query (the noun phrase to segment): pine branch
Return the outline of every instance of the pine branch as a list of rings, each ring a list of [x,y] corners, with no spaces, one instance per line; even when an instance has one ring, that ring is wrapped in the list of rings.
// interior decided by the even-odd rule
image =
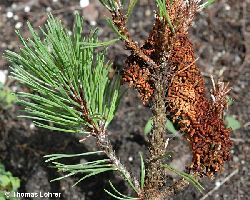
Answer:
[[[83,28],[82,26],[83,22],[82,18],[77,13],[74,27],[74,35],[70,36],[59,20],[50,15],[45,29],[41,29],[44,39],[43,41],[29,24],[29,28],[33,38],[26,40],[18,33],[20,39],[24,47],[20,49],[20,53],[16,53],[9,51],[6,52],[6,56],[12,64],[12,74],[14,78],[27,86],[32,90],[34,94],[22,92],[18,94],[19,102],[25,106],[25,111],[26,115],[21,116],[32,119],[37,126],[53,130],[91,135],[96,137],[98,147],[106,154],[109,159],[99,160],[83,163],[85,164],[67,165],[55,161],[61,158],[70,157],[91,155],[100,152],[92,152],[73,155],[55,154],[46,156],[57,169],[67,172],[67,174],[54,180],[59,180],[63,178],[77,174],[86,174],[76,184],[84,179],[97,174],[112,170],[119,171],[121,175],[138,194],[140,193],[139,183],[122,164],[115,154],[108,138],[107,127],[113,118],[117,109],[121,95],[120,84],[120,78],[115,78],[110,82],[108,75],[111,64],[105,61],[105,51],[94,51],[97,47],[109,45],[117,40],[105,42],[99,42],[96,36],[96,31],[92,32],[87,39],[82,36]]]
[[[131,50],[132,54],[139,56],[142,60],[148,64],[148,66],[152,68],[152,69],[160,67],[152,60],[152,59],[143,52],[139,46],[132,38],[130,34],[126,25],[127,19],[131,13],[134,5],[135,5],[136,1],[129,3],[129,5],[128,12],[126,16],[122,13],[122,11],[121,7],[117,7],[117,9],[109,9],[112,15],[112,20],[108,18],[108,22],[109,24],[117,34],[125,43],[126,48],[129,50]]]
[[[142,192],[138,180],[130,174],[130,173],[120,161],[117,157],[109,140],[107,136],[107,133],[102,133],[98,135],[98,140],[97,144],[101,150],[105,152],[105,153],[109,158],[115,167],[121,174],[124,178],[138,195],[139,197],[141,193]]]
[[[87,39],[82,36],[83,28],[82,26],[83,22],[82,18],[77,13],[74,27],[74,35],[70,36],[59,20],[50,15],[48,22],[45,26],[45,29],[41,29],[44,40],[41,39],[29,23],[28,26],[33,38],[26,40],[18,33],[18,35],[24,47],[20,49],[20,54],[9,51],[6,52],[6,56],[12,64],[12,76],[17,80],[29,87],[36,94],[24,93],[18,93],[19,103],[25,106],[25,117],[35,120],[36,125],[42,127],[60,131],[87,134],[96,134],[100,131],[106,128],[113,118],[118,106],[120,95],[120,87],[119,78],[115,78],[112,82],[108,79],[108,75],[111,64],[105,61],[104,51],[95,52],[96,47],[109,45],[117,40],[103,42],[99,42],[96,36],[96,31],[93,31]]]

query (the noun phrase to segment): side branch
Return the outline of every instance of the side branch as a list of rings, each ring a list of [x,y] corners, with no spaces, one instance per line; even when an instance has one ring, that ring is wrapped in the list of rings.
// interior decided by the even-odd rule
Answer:
[[[121,163],[119,158],[117,158],[117,157],[110,142],[110,141],[107,136],[107,134],[104,130],[104,132],[98,133],[97,136],[97,144],[100,149],[105,152],[105,153],[110,160],[117,169],[128,182],[132,183],[134,187],[133,189],[137,192],[138,196],[140,196],[142,192],[140,186],[139,181],[133,176],[131,174],[122,163]]]
[[[133,40],[130,35],[127,27],[126,26],[126,21],[125,17],[121,11],[120,10],[116,11],[118,12],[112,13],[112,20],[115,25],[118,29],[121,34],[125,36],[125,40],[124,38],[126,48],[129,50],[131,50],[132,54],[136,55],[142,59],[150,68],[155,69],[159,68],[159,66],[149,57],[142,51],[138,44],[134,41]]]

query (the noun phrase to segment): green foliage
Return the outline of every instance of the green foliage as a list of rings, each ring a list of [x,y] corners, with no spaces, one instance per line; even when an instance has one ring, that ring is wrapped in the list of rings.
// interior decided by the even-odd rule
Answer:
[[[145,175],[145,166],[142,153],[140,152],[139,152],[141,164],[140,175],[140,183],[142,189],[144,187]]]
[[[167,130],[172,134],[176,134],[178,132],[175,128],[173,123],[169,120],[167,120],[166,125],[165,125]]]
[[[121,10],[121,8],[123,8],[126,4],[127,6],[126,16],[127,20],[128,20],[131,15],[133,10],[135,6],[138,1],[139,0],[128,0],[130,1],[123,0],[119,1],[121,0],[99,0],[104,6],[105,7],[111,12],[113,13],[117,11],[117,10]]]
[[[147,122],[144,128],[144,134],[147,135],[150,133],[153,127],[153,121],[151,117]]]
[[[135,200],[139,198],[131,197],[127,196],[119,192],[114,186],[111,182],[109,182],[111,187],[113,191],[114,192],[109,191],[105,189],[104,191],[108,194],[116,199],[123,200]],[[143,191],[144,186],[145,176],[145,166],[142,154],[140,151],[139,154],[141,163],[140,172],[140,186]],[[136,188],[134,184],[132,183],[130,179],[126,179],[126,175],[124,173],[124,176],[127,182],[132,189],[138,194],[139,192]]]
[[[55,181],[60,180],[67,177],[72,176],[79,174],[83,174],[85,175],[72,186],[74,186],[83,180],[87,178],[104,172],[116,170],[111,163],[109,159],[104,159],[93,161],[88,161],[83,163],[70,165],[64,164],[59,162],[55,162],[55,161],[60,159],[65,158],[85,157],[95,155],[102,153],[102,151],[98,151],[94,152],[90,152],[78,154],[54,154],[43,156],[48,159],[44,162],[51,162],[55,168],[59,170],[61,172],[67,173],[67,174],[61,177],[52,180],[50,181]]]
[[[215,0],[206,0],[204,3],[199,6],[200,11],[201,10],[208,7],[209,6],[215,2]]]
[[[230,128],[234,131],[241,128],[241,125],[239,121],[234,117],[230,115],[228,115],[225,117],[225,121],[228,129],[229,128]]]
[[[122,40],[127,40],[127,37],[121,33],[120,32],[117,26],[113,23],[112,19],[108,18],[106,19],[107,23],[114,32],[115,33],[120,37],[118,38],[124,39]]]
[[[126,7],[126,14],[124,15],[126,19],[125,18],[126,22],[128,21],[133,11],[135,6],[138,1],[139,0],[131,0],[127,1],[123,0],[122,1],[110,0],[99,0],[112,14],[117,13],[117,11],[121,12],[124,11],[124,7]],[[119,29],[121,29],[121,27],[117,27],[117,26],[110,17],[106,19],[108,25],[109,25],[114,32],[118,35],[120,39],[125,40],[127,40],[128,39],[126,35],[122,34]]]
[[[1,200],[5,200],[6,198],[5,192],[9,192],[7,193],[11,196],[11,193],[15,192],[20,186],[20,179],[17,177],[13,177],[12,173],[8,171],[6,171],[4,165],[0,163],[0,198]],[[13,197],[8,198],[9,199],[14,200],[18,199]]]
[[[136,200],[139,198],[130,197],[123,194],[118,191],[110,181],[109,182],[109,183],[114,193],[111,192],[105,189],[104,190],[105,192],[116,199],[121,200]]]
[[[64,28],[61,22],[50,15],[44,29],[41,29],[43,40],[34,30],[30,24],[28,24],[32,38],[27,40],[17,33],[24,47],[20,49],[19,53],[7,51],[6,56],[12,65],[12,74],[14,78],[29,87],[34,93],[26,93],[22,92],[18,94],[18,102],[25,106],[25,114],[21,117],[26,117],[34,120],[35,125],[53,130],[75,133],[87,133],[93,130],[106,128],[114,116],[120,99],[120,82],[118,77],[111,81],[109,80],[108,75],[111,64],[105,61],[105,51],[95,51],[96,47],[109,45],[117,41],[99,42],[97,38],[97,32],[93,30],[87,38],[82,36],[83,28],[83,19],[76,13],[73,33],[72,37],[68,30]]]
[[[160,17],[161,17],[166,20],[167,23],[169,27],[173,34],[175,32],[174,29],[174,28],[172,23],[167,9],[166,0],[156,0],[156,3],[159,10],[159,13]]]
[[[16,100],[16,98],[14,94],[12,93],[10,89],[5,87],[1,84],[0,85],[0,112],[3,109],[7,109],[11,107],[12,107]]]
[[[194,178],[196,177],[193,177],[193,176],[189,174],[178,170],[174,168],[167,164],[164,164],[163,167],[175,173],[183,178],[194,186],[198,191],[202,193],[204,191],[204,187],[198,182],[199,181]]]
[[[234,101],[230,96],[227,96],[227,105],[229,106],[233,105]]]
[[[136,4],[137,4],[138,0],[130,0],[128,6],[127,15],[126,13],[127,21],[129,19]]]
[[[165,127],[169,132],[170,133],[172,134],[176,134],[178,132],[175,128],[173,124],[170,120],[167,119],[167,121]],[[153,127],[153,121],[151,117],[147,122],[144,128],[144,134],[146,135],[150,133]]]
[[[105,7],[111,12],[114,12],[119,8],[117,7],[121,5],[118,5],[116,0],[99,0],[103,5]]]
[[[237,130],[241,128],[241,124],[240,123],[235,117],[230,115],[226,115],[225,118],[225,123],[227,127],[227,128],[231,128],[233,131]],[[227,105],[229,106],[233,105],[234,101],[233,100],[230,96],[227,96]]]
[[[63,176],[52,180],[51,181],[57,181],[70,176],[79,175],[83,174],[84,176],[77,181],[73,186],[77,185],[80,182],[85,179],[98,174],[109,171],[114,171],[119,170],[114,166],[110,160],[111,159],[103,159],[92,161],[87,161],[79,164],[67,165],[69,164],[64,164],[60,162],[55,162],[58,160],[65,158],[73,158],[80,157],[86,159],[87,157],[91,157],[93,155],[99,155],[103,153],[102,151],[98,151],[94,152],[89,152],[77,154],[53,154],[44,156],[47,160],[44,162],[50,162],[54,168],[58,169],[59,172],[62,172],[67,174]],[[115,188],[111,182],[109,182],[111,187],[115,193],[114,194],[106,189],[105,192],[107,193],[111,196],[117,199],[130,200],[134,200],[137,198],[129,197],[127,196],[122,194]],[[145,170],[143,160],[142,161],[143,165],[142,163],[141,169],[143,170],[142,174],[142,178],[144,182],[145,172]],[[137,192],[131,180],[126,179],[126,180],[131,188],[132,188]]]

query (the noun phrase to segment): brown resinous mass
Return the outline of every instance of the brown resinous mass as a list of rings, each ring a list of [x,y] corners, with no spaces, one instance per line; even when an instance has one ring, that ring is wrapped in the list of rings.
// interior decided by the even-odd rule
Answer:
[[[204,80],[199,69],[196,64],[193,47],[188,36],[188,29],[198,8],[197,2],[193,1],[186,3],[182,0],[175,0],[173,4],[167,3],[167,7],[169,15],[174,31],[170,29],[169,23],[157,14],[155,24],[147,39],[141,49],[143,53],[152,59],[157,65],[165,67],[167,88],[165,93],[166,105],[166,115],[175,123],[176,123],[185,136],[190,145],[193,157],[189,170],[200,175],[212,176],[217,172],[223,169],[224,162],[230,159],[230,149],[232,145],[230,138],[230,134],[231,130],[225,127],[223,120],[223,111],[227,104],[226,97],[229,90],[227,85],[221,83],[215,86],[211,94],[211,98],[207,98]],[[145,105],[150,105],[150,101],[154,91],[154,69],[137,56],[132,54],[126,59],[126,66],[123,73],[123,81],[138,90],[141,99]]]

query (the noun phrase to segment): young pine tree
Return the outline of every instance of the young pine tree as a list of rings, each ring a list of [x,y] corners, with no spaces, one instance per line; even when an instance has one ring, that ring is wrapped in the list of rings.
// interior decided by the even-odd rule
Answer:
[[[192,23],[196,13],[211,3],[212,1],[202,2],[198,0],[156,0],[156,9],[155,22],[149,35],[141,47],[133,40],[126,25],[138,0],[125,1],[113,0],[99,0],[111,12],[112,18],[107,21],[120,38],[105,42],[100,42],[97,37],[96,31],[92,31],[88,37],[83,37],[83,19],[76,13],[73,33],[72,37],[57,18],[50,15],[44,29],[40,30],[42,37],[37,34],[28,23],[32,38],[26,40],[18,33],[23,46],[18,53],[7,51],[6,56],[12,64],[12,76],[16,79],[30,88],[28,93],[22,92],[18,94],[19,101],[25,108],[25,117],[32,119],[37,126],[57,131],[82,134],[81,142],[90,137],[95,137],[100,151],[71,155],[65,154],[56,154],[45,156],[48,162],[52,162],[59,169],[64,171],[66,175],[55,180],[78,174],[84,175],[77,183],[88,177],[108,171],[117,171],[121,176],[135,192],[135,197],[130,197],[120,193],[111,182],[110,184],[113,191],[104,190],[116,199],[159,200],[167,199],[172,195],[181,190],[191,183],[199,190],[203,189],[196,178],[204,176],[212,176],[223,169],[224,162],[230,159],[229,151],[232,144],[229,137],[231,131],[225,127],[223,121],[223,111],[226,106],[226,96],[229,91],[228,85],[221,83],[214,86],[210,99],[207,98],[203,77],[196,63],[193,47],[188,35],[188,29]],[[126,83],[137,90],[144,105],[151,108],[153,116],[153,128],[148,137],[148,153],[145,164],[143,156],[141,155],[140,177],[133,176],[120,161],[116,155],[109,140],[108,126],[116,113],[122,95],[120,83]],[[168,140],[165,128],[167,117],[177,124],[190,145],[190,149],[193,155],[192,163],[187,168],[187,172],[180,172],[168,165],[165,160]],[[121,77],[116,76],[111,80],[107,77],[112,64],[105,60],[105,50],[96,49],[110,45],[119,39],[123,41],[126,48],[132,52],[127,58]],[[68,165],[58,162],[62,158],[80,156],[89,156],[100,153],[105,154],[108,158],[74,165]],[[171,170],[182,177],[171,186],[167,185],[167,170]]]

